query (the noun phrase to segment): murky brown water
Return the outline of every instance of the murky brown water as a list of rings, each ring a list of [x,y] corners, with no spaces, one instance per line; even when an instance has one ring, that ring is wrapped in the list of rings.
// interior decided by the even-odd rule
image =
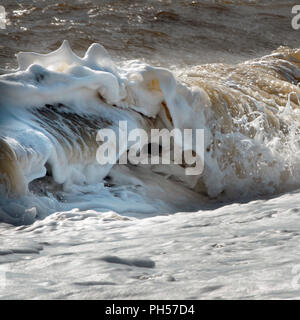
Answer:
[[[89,45],[94,42],[98,42],[106,47],[115,60],[126,59],[144,59],[152,64],[167,66],[175,65],[182,66],[214,62],[237,62],[266,54],[283,44],[293,47],[299,47],[299,42],[300,31],[293,30],[291,24],[292,15],[291,10],[296,1],[278,0],[274,1],[238,0],[212,0],[204,1],[180,0],[176,1],[168,0],[132,1],[126,0],[110,1],[82,0],[68,1],[47,0],[37,1],[25,1],[5,0],[0,2],[6,9],[8,22],[5,30],[0,30],[0,68],[16,66],[14,54],[20,51],[31,51],[44,53],[52,51],[58,47],[64,39],[68,39],[77,54],[83,54]]]

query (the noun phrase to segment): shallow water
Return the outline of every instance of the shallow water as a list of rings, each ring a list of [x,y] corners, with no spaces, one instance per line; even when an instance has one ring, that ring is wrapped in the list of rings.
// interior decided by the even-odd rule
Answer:
[[[239,62],[249,58],[258,57],[271,52],[281,45],[298,46],[298,31],[293,30],[291,26],[291,9],[296,1],[257,1],[253,0],[245,1],[217,1],[213,0],[205,1],[162,1],[72,1],[72,3],[55,1],[18,1],[3,0],[2,5],[6,8],[8,20],[6,30],[0,30],[0,43],[1,47],[0,60],[1,66],[16,66],[12,58],[14,54],[20,51],[31,51],[45,53],[52,51],[58,47],[64,39],[68,39],[73,49],[79,54],[83,54],[88,46],[95,42],[101,43],[110,53],[115,61],[126,59],[141,59],[155,65],[170,66],[174,65],[183,67],[202,63],[221,62]]]
[[[8,182],[1,176],[1,190],[15,196],[0,198],[0,297],[4,299],[17,298],[80,298],[105,299],[168,298],[172,299],[233,298],[299,298],[300,288],[298,283],[299,203],[299,100],[300,60],[298,32],[291,28],[291,8],[294,1],[113,1],[76,1],[69,3],[46,1],[14,3],[3,1],[8,17],[6,30],[0,30],[0,66],[4,74],[17,67],[14,55],[20,51],[47,53],[57,49],[66,38],[75,53],[83,57],[89,45],[95,42],[105,46],[113,60],[105,59],[105,52],[98,48],[86,63],[76,57],[77,68],[63,54],[55,64],[32,54],[19,56],[21,71],[36,63],[26,71],[1,77],[1,120],[1,170],[8,175]],[[183,176],[180,169],[128,165],[100,168],[95,166],[96,130],[103,126],[116,126],[119,119],[127,119],[132,127],[140,126],[148,130],[160,125],[206,129],[205,170],[197,181]],[[170,68],[171,72],[145,67],[144,63]],[[288,45],[296,50],[282,48],[269,55],[281,45]],[[176,78],[176,86],[168,86]],[[175,101],[169,98],[176,92]],[[141,62],[130,62],[134,58]]]

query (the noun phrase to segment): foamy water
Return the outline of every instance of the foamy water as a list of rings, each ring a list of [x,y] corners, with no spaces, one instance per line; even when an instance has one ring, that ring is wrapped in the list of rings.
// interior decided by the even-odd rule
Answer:
[[[300,75],[298,64],[299,50],[281,49],[268,56],[234,66],[220,64],[195,67],[181,73],[178,77],[167,69],[153,67],[136,61],[123,64],[123,68],[117,68],[104,48],[98,44],[93,44],[82,59],[75,55],[65,40],[60,48],[50,54],[18,53],[19,68],[17,72],[1,76],[2,147],[1,178],[4,200],[5,219],[26,220],[28,208],[31,219],[45,216],[38,207],[27,208],[27,201],[23,214],[12,206],[11,199],[29,196],[33,193],[46,192],[40,185],[54,183],[52,196],[65,200],[75,193],[84,194],[91,192],[98,194],[104,186],[104,179],[112,179],[111,173],[125,165],[99,165],[96,158],[99,142],[96,137],[98,129],[109,128],[117,132],[119,128],[119,121],[127,121],[129,130],[141,128],[149,132],[151,128],[162,129],[204,129],[204,171],[196,176],[187,176],[182,165],[161,165],[145,166],[145,170],[159,179],[163,176],[170,184],[175,183],[187,190],[187,204],[191,190],[195,193],[194,198],[205,203],[211,198],[233,200],[290,191],[299,187],[299,173],[298,132],[297,123],[299,118],[298,103],[299,89],[296,82]],[[122,186],[125,181],[117,182],[119,175],[111,183]],[[94,209],[95,203],[88,201],[90,209]],[[56,211],[58,203],[48,210]],[[133,187],[137,188],[141,182],[133,183]],[[147,190],[147,180],[142,183]],[[118,211],[125,211],[122,204]],[[113,200],[111,210],[116,208]]]
[[[45,53],[50,41],[36,51],[34,42],[46,29],[34,28],[30,51],[17,54],[18,68],[10,57],[0,77],[0,105],[1,185],[0,212],[2,247],[0,251],[1,263],[5,266],[6,287],[0,294],[4,298],[158,298],[250,298],[297,297],[300,291],[295,278],[298,269],[297,246],[299,238],[298,190],[300,181],[299,134],[300,50],[283,47],[271,52],[268,42],[256,43],[257,51],[253,54],[249,41],[247,50],[243,50],[243,40],[239,40],[237,51],[229,53],[225,43],[216,50],[207,48],[197,63],[197,42],[186,38],[186,32],[208,28],[213,35],[218,36],[218,25],[197,24],[195,10],[212,15],[218,13],[223,27],[222,34],[232,25],[232,19],[239,19],[243,14],[256,12],[243,27],[249,30],[251,23],[260,21],[266,35],[275,33],[275,19],[283,19],[281,30],[286,42],[293,43],[293,36],[284,32],[288,5],[279,1],[262,4],[244,2],[238,7],[234,4],[203,2],[196,3],[176,2],[169,11],[162,10],[167,4],[153,1],[148,5],[133,4],[132,10],[142,13],[128,22],[135,31],[142,25],[144,44],[140,45],[138,32],[133,41],[137,60],[130,60],[134,57],[129,45],[122,55],[106,46],[107,39],[113,40],[114,33],[103,42],[91,44],[79,38],[73,51],[68,41],[60,42],[52,52]],[[204,129],[204,172],[195,176],[185,175],[186,165],[140,165],[98,164],[96,154],[100,143],[96,140],[98,129],[109,128],[118,133],[120,121],[127,121],[129,130],[140,128],[148,132],[152,129]],[[52,3],[43,9],[39,3],[9,14],[8,28],[17,28],[19,19],[25,24],[28,13],[65,14],[65,19],[56,17],[49,28],[67,28],[71,44],[75,43],[70,26],[82,27],[87,32],[96,30],[94,22],[102,15],[112,31],[116,29],[109,24],[124,16],[123,7],[77,2],[72,5]],[[151,56],[144,33],[153,21],[164,24],[164,34],[150,35],[157,54]],[[164,54],[170,45],[175,49],[179,41],[181,45],[168,62]],[[213,60],[212,50],[221,63],[199,64]],[[177,27],[178,34],[173,35],[168,27]],[[79,55],[75,53],[77,45],[84,46]],[[240,33],[232,33],[232,41],[236,41]],[[120,31],[118,37],[123,40],[127,37]],[[86,12],[89,23],[83,23]],[[271,17],[267,27],[265,17]],[[165,36],[164,45],[158,41]]]

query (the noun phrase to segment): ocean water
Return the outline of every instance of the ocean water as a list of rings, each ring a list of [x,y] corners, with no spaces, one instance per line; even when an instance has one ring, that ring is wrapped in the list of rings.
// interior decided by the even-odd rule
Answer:
[[[37,299],[149,299],[249,299],[300,298],[298,243],[300,239],[299,193],[300,179],[299,127],[300,119],[300,48],[297,31],[291,27],[293,1],[107,1],[74,1],[70,3],[54,1],[3,1],[7,16],[5,29],[0,30],[0,146],[0,299]],[[187,169],[194,169],[188,164],[121,164],[116,161],[111,164],[99,165],[97,153],[102,142],[96,137],[99,129],[109,129],[118,134],[121,121],[126,121],[129,130],[143,129],[147,133],[154,129],[204,130],[203,152],[198,156],[204,170],[196,175],[186,175]],[[197,152],[197,144],[192,143],[190,149]],[[174,150],[178,142],[174,140],[170,150]],[[127,154],[126,146],[119,155]]]

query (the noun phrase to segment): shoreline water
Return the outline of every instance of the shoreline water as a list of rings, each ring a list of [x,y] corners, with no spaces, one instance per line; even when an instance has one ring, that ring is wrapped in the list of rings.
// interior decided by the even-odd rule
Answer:
[[[300,287],[298,283],[300,227],[298,136],[299,100],[299,51],[298,32],[291,27],[293,1],[113,1],[75,1],[71,3],[55,1],[30,1],[14,2],[4,0],[8,18],[6,29],[0,31],[0,67],[6,70],[17,67],[14,56],[18,51],[48,53],[58,48],[64,39],[68,38],[75,53],[82,57],[91,43],[101,43],[108,50],[121,74],[117,74],[99,46],[101,59],[74,60],[53,65],[42,59],[30,67],[35,55],[23,55],[27,71],[1,77],[0,96],[0,130],[7,139],[1,142],[1,152],[8,150],[5,170],[20,178],[15,185],[7,183],[22,194],[27,187],[29,192],[19,198],[0,199],[0,299],[294,299],[300,297]],[[214,143],[208,138],[205,151],[210,157],[203,180],[194,191],[194,185],[185,184],[177,170],[129,165],[96,171],[92,162],[96,131],[102,126],[115,125],[120,118],[127,118],[133,127],[158,127],[206,125]],[[125,95],[135,109],[124,108],[123,102]],[[235,201],[229,201],[223,190],[232,195]],[[281,48],[271,55],[273,50],[286,45],[296,49]],[[20,177],[12,165],[20,165]],[[159,67],[168,67],[171,72],[162,71]],[[176,99],[170,99],[175,89]],[[145,67],[144,62],[156,67]]]
[[[87,1],[75,0],[71,4],[61,1],[15,1],[5,0],[1,3],[6,9],[7,18],[6,29],[0,31],[0,43],[1,47],[0,62],[0,68],[16,67],[13,56],[20,51],[29,51],[45,53],[55,50],[64,39],[68,39],[71,46],[77,54],[82,55],[88,46],[95,42],[101,43],[110,53],[114,61],[137,59],[142,60],[153,65],[169,67],[174,66],[182,68],[205,63],[236,63],[265,55],[283,45],[296,48],[299,44],[297,39],[300,31],[294,30],[291,24],[294,1],[233,1],[192,1],[188,0],[166,1],[153,0],[149,1],[114,1],[112,5],[109,1]]]

